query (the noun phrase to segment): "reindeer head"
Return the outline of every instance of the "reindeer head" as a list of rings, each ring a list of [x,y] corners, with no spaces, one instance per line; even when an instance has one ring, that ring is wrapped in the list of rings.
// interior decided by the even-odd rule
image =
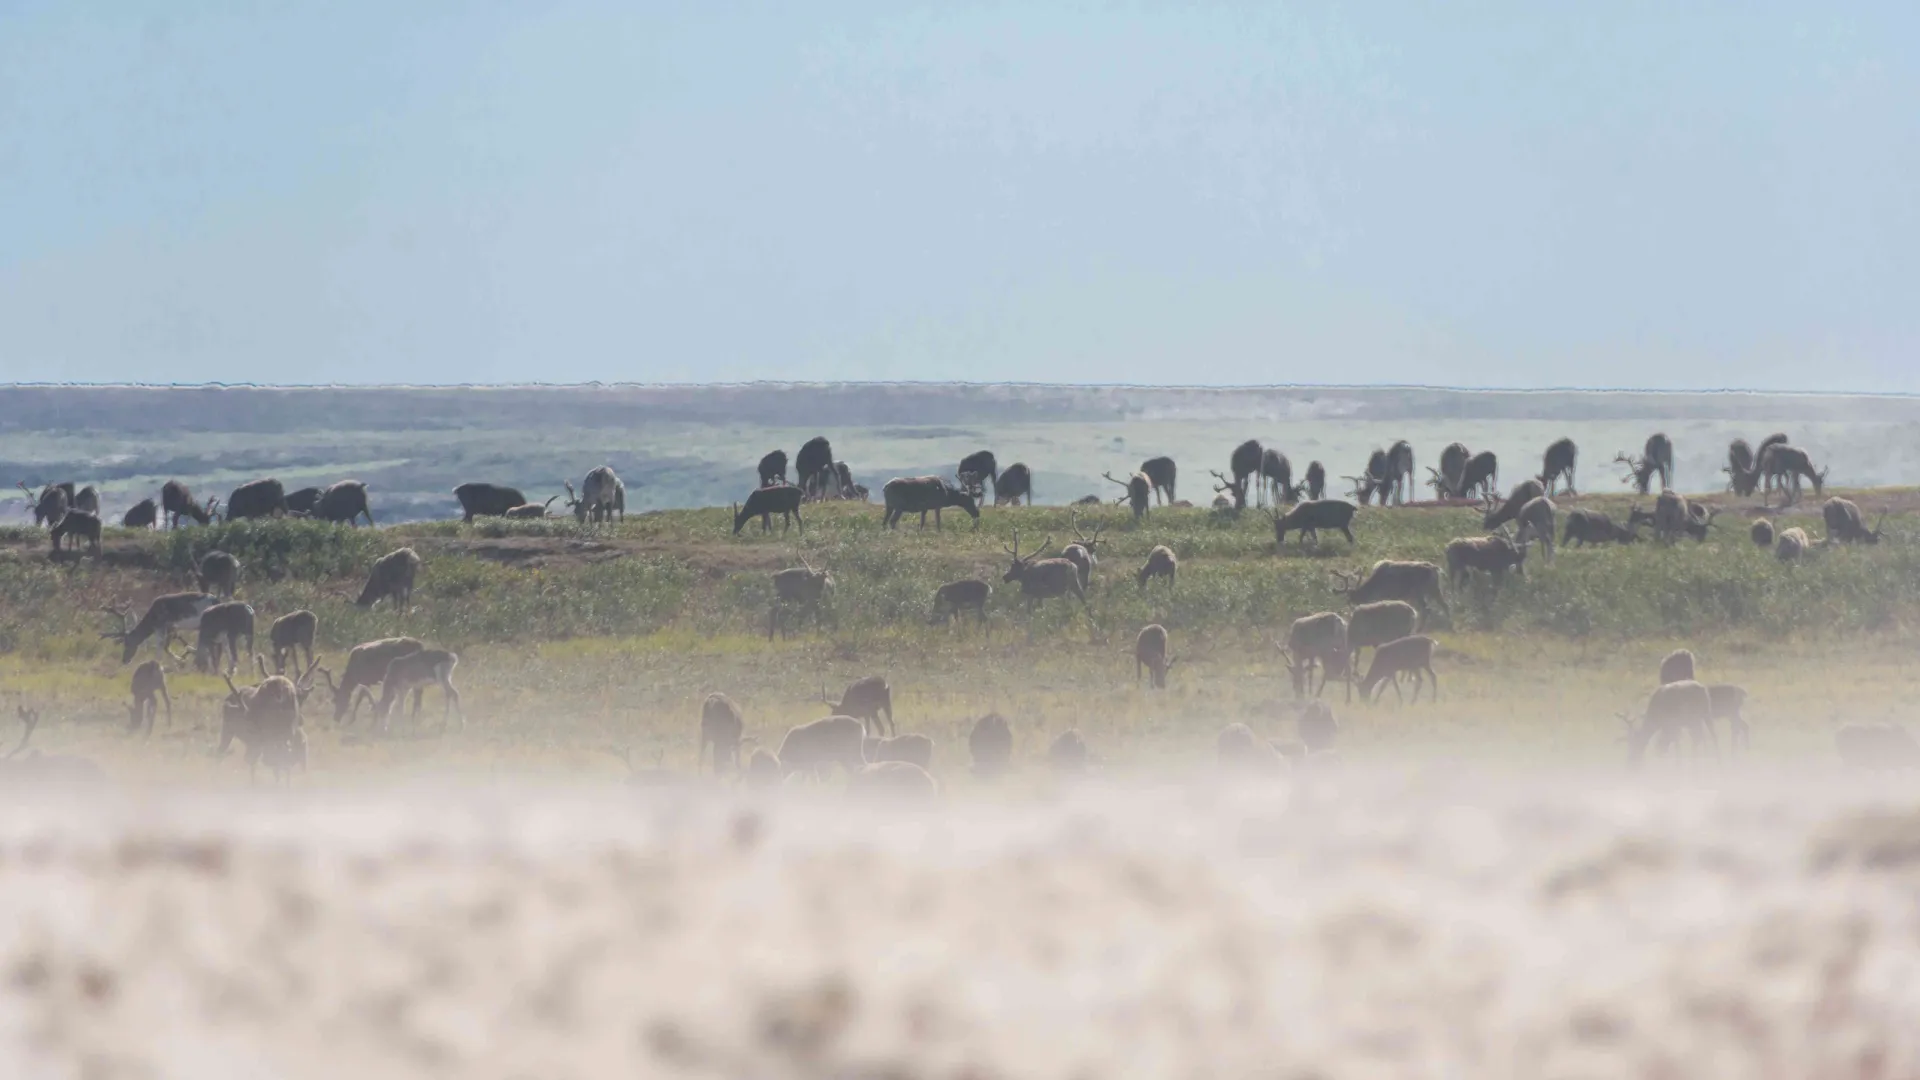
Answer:
[[[1100,537],[1106,524],[1096,522],[1091,537],[1082,531],[1077,512],[1070,511],[1071,524],[1075,534],[1077,543],[1086,550],[1089,556],[1093,557],[1097,555],[1097,545],[1104,542]]]
[[[1353,592],[1358,586],[1360,582],[1360,575],[1357,571],[1350,574],[1336,570],[1329,570],[1329,575],[1339,583],[1331,587],[1336,594],[1347,595]]]
[[[1027,556],[1022,557],[1019,553],[1019,542],[1018,529],[1013,532],[1013,547],[1003,546],[1003,550],[1009,554],[1011,561],[1009,568],[1003,577],[1003,582],[1010,583],[1019,581],[1030,567],[1049,548],[1051,541],[1050,533],[1042,544]]]

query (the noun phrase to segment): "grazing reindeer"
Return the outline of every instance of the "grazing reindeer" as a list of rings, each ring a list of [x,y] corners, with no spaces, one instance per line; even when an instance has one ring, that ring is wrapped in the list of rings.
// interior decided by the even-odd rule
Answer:
[[[1519,527],[1515,539],[1521,547],[1536,540],[1542,545],[1545,561],[1551,566],[1554,554],[1555,522],[1555,506],[1547,497],[1541,496],[1531,500],[1521,509],[1518,518]]]
[[[1775,538],[1775,531],[1772,522],[1765,518],[1761,518],[1754,521],[1750,529],[1750,539],[1758,547],[1764,550],[1773,548]]]
[[[205,609],[200,618],[197,629],[197,643],[194,650],[194,667],[199,672],[212,672],[218,665],[223,647],[227,657],[227,673],[230,677],[239,662],[241,638],[246,640],[246,654],[251,655],[254,647],[255,617],[252,607],[244,602],[233,601],[214,605]]]
[[[1304,475],[1307,498],[1313,501],[1320,501],[1324,499],[1326,488],[1326,474],[1324,466],[1316,459],[1309,463]]]
[[[1137,636],[1134,649],[1134,657],[1136,661],[1136,686],[1143,671],[1148,674],[1150,687],[1156,689],[1165,689],[1167,672],[1174,661],[1169,656],[1169,644],[1168,633],[1162,625],[1155,623],[1144,627]]]
[[[815,569],[803,559],[803,567],[784,569],[773,574],[775,598],[770,608],[768,640],[772,640],[777,625],[784,634],[789,634],[786,612],[797,607],[802,614],[811,614],[816,625],[820,625],[824,618],[823,607],[832,597],[835,582],[828,571]]]
[[[1400,600],[1383,600],[1356,605],[1347,624],[1347,654],[1344,667],[1351,673],[1357,669],[1360,651],[1364,648],[1378,648],[1385,644],[1414,634],[1419,627],[1420,616],[1413,604]]]
[[[1414,485],[1415,465],[1414,453],[1410,443],[1405,440],[1398,440],[1387,449],[1386,495],[1383,495],[1383,504],[1388,495],[1395,505],[1404,505]]]
[[[163,669],[157,661],[150,660],[139,665],[132,674],[131,685],[132,702],[129,707],[129,732],[139,730],[144,726],[146,736],[150,738],[161,702],[165,703],[169,730],[173,719],[170,698]]]
[[[155,527],[159,514],[158,505],[153,498],[146,498],[135,504],[123,514],[122,526],[131,529],[151,529]]]
[[[759,487],[766,487],[778,485],[785,486],[787,481],[788,456],[784,450],[776,449],[761,457],[758,465]]]
[[[1471,452],[1463,443],[1453,442],[1443,449],[1440,458],[1440,468],[1429,467],[1430,478],[1427,483],[1433,488],[1437,499],[1449,499],[1463,496],[1465,489],[1464,482],[1467,464],[1471,458]]]
[[[1457,596],[1471,571],[1479,571],[1490,575],[1496,590],[1510,569],[1524,577],[1527,543],[1517,544],[1504,535],[1456,538],[1447,544],[1445,551],[1449,582]]]
[[[898,733],[894,723],[890,687],[882,676],[868,676],[857,680],[848,686],[840,702],[834,703],[827,697],[823,686],[820,700],[832,707],[834,714],[857,718],[876,735],[891,736]],[[885,727],[880,726],[883,714],[885,718]]]
[[[733,535],[738,536],[746,524],[756,516],[762,519],[763,533],[771,533],[771,515],[777,513],[783,516],[783,535],[798,522],[804,535],[804,523],[800,510],[804,495],[803,490],[795,485],[764,486],[750,493],[744,506],[735,503]]]
[[[1311,688],[1315,697],[1321,696],[1328,678],[1338,676],[1347,684],[1349,701],[1350,695],[1348,625],[1345,618],[1334,612],[1323,612],[1296,619],[1290,626],[1287,645],[1280,653],[1288,668],[1296,700],[1306,698],[1314,669],[1319,668],[1321,675],[1319,686]]]
[[[1149,459],[1143,462],[1138,470],[1138,474],[1147,477],[1154,498],[1163,505],[1177,500],[1175,489],[1177,477],[1177,467],[1174,458],[1163,456]]]
[[[197,630],[204,612],[219,602],[216,597],[204,593],[190,592],[164,595],[153,600],[137,625],[132,625],[131,613],[125,610],[104,609],[108,614],[118,616],[122,623],[121,631],[102,633],[101,638],[120,641],[123,646],[122,663],[130,662],[141,644],[150,639],[154,640],[156,658],[165,656],[178,662],[183,658],[171,654],[166,648],[175,630]]]
[[[1493,494],[1498,486],[1498,458],[1492,451],[1480,451],[1468,460],[1457,489],[1457,497],[1471,497],[1477,492],[1483,494]]]
[[[1647,439],[1641,457],[1635,458],[1625,452],[1618,453],[1614,462],[1624,465],[1628,470],[1622,481],[1633,485],[1637,494],[1644,496],[1649,494],[1653,477],[1659,476],[1663,492],[1672,488],[1673,448],[1670,439],[1663,433],[1656,433]]]
[[[1504,503],[1499,502],[1490,490],[1483,495],[1483,528],[1490,532],[1519,518],[1523,509],[1534,499],[1545,496],[1545,488],[1540,480],[1530,479],[1515,486]]]
[[[64,544],[69,548],[77,550],[80,540],[86,540],[90,554],[99,555],[101,550],[102,524],[98,514],[78,509],[70,509],[54,524],[50,531],[53,552],[59,552]]]
[[[1637,528],[1622,526],[1613,522],[1607,515],[1597,510],[1577,508],[1568,513],[1561,538],[1562,546],[1574,545],[1583,547],[1590,544],[1633,543],[1639,540]]]
[[[23,482],[19,482],[19,487],[33,505],[32,512],[36,526],[57,524],[70,509],[74,492],[72,483],[48,484],[37,495]]]
[[[229,521],[283,516],[289,513],[284,485],[276,478],[265,478],[248,482],[235,489],[228,498],[226,516]]]
[[[233,685],[230,674],[225,677],[230,693],[222,708],[222,733],[216,754],[224,756],[237,738],[246,746],[250,783],[257,782],[257,767],[263,760],[271,770],[277,783],[284,784],[296,764],[305,772],[307,765],[307,741],[298,709],[311,689],[311,668],[298,682],[279,675],[265,677],[257,686],[242,689]]]
[[[1696,657],[1691,651],[1683,648],[1675,650],[1662,659],[1659,669],[1659,681],[1661,685],[1694,680],[1696,675]]]
[[[1116,501],[1128,503],[1136,522],[1143,518],[1148,512],[1150,494],[1154,488],[1150,479],[1145,473],[1137,472],[1124,482],[1113,477],[1109,471],[1103,474],[1106,479],[1122,487],[1126,493]]]
[[[309,610],[301,609],[279,617],[270,626],[269,637],[276,674],[283,674],[289,661],[299,662],[299,652],[303,651],[309,668],[314,664],[314,645],[317,629],[317,615]]]
[[[1299,490],[1293,485],[1291,463],[1285,455],[1276,449],[1269,447],[1263,451],[1260,469],[1260,477],[1263,487],[1275,505],[1298,502]]]
[[[550,497],[543,503],[526,503],[509,508],[502,516],[512,520],[535,520],[544,519],[549,516],[551,503],[561,497],[556,495]]]
[[[310,513],[314,517],[323,521],[356,525],[359,517],[364,516],[370,528],[375,524],[371,514],[366,483],[356,480],[342,480],[328,487],[322,492]]]
[[[411,596],[422,561],[412,547],[404,547],[384,555],[373,564],[367,581],[355,603],[358,607],[370,609],[382,599],[389,599],[405,613],[411,611]]]
[[[1149,553],[1147,559],[1135,576],[1138,589],[1144,590],[1148,582],[1155,578],[1162,577],[1167,580],[1170,592],[1174,586],[1179,562],[1174,552],[1166,545],[1156,545]]]
[[[1554,494],[1558,483],[1564,481],[1566,492],[1569,496],[1578,495],[1575,486],[1575,476],[1577,456],[1577,445],[1569,438],[1562,438],[1551,444],[1543,454],[1543,468],[1538,478],[1544,489],[1543,494],[1550,495]]]
[[[1086,593],[1079,576],[1079,568],[1069,559],[1041,557],[1052,541],[1050,536],[1031,554],[1023,558],[1019,553],[1018,530],[1014,530],[1012,548],[1002,547],[1011,556],[1012,562],[1003,577],[1003,583],[1019,583],[1030,614],[1039,601],[1074,594],[1085,608],[1087,602]]]
[[[1392,463],[1387,450],[1376,448],[1370,456],[1361,476],[1343,476],[1352,485],[1351,494],[1361,507],[1368,505],[1377,494],[1381,506],[1387,505],[1392,489]]]
[[[1071,513],[1071,521],[1076,537],[1076,542],[1065,546],[1059,556],[1073,562],[1079,570],[1080,582],[1083,590],[1090,587],[1091,572],[1097,564],[1097,545],[1101,543],[1100,534],[1106,525],[1096,522],[1092,536],[1086,535],[1081,528],[1077,513]]]
[[[696,760],[697,768],[705,762],[710,748],[713,772],[721,774],[723,758],[728,771],[739,771],[739,754],[744,732],[743,716],[739,705],[724,693],[715,692],[707,695],[702,704],[700,724],[700,744]]]
[[[1003,716],[996,713],[988,713],[978,718],[969,731],[968,742],[972,773],[983,778],[996,778],[1005,772],[1011,760],[1013,744],[1012,729]]]
[[[1384,600],[1400,600],[1412,605],[1423,619],[1427,616],[1426,600],[1431,598],[1446,612],[1447,606],[1441,587],[1441,573],[1439,567],[1430,562],[1381,560],[1374,564],[1363,581],[1357,572],[1350,575],[1335,571],[1330,571],[1339,584],[1334,587],[1335,592],[1348,596],[1349,602],[1357,606]]]
[[[583,481],[580,495],[576,498],[570,481],[565,482],[569,505],[578,523],[585,524],[590,521],[594,524],[612,521],[616,514],[623,522],[624,518],[625,486],[611,467],[603,465],[590,471]]]
[[[866,766],[864,752],[865,724],[851,716],[835,715],[791,727],[783,739],[776,755],[782,773],[789,778],[797,774],[806,774],[824,780],[836,763],[852,776]]]
[[[995,506],[1008,505],[1021,505],[1023,500],[1030,506],[1033,500],[1032,470],[1025,463],[1015,462],[1001,472],[996,482],[993,502]]]
[[[337,684],[327,668],[318,669],[327,682],[333,701],[335,722],[355,723],[360,702],[363,697],[372,703],[371,687],[381,685],[393,660],[423,650],[424,644],[417,639],[406,636],[378,640],[361,644],[350,650],[346,666]]]
[[[382,682],[382,696],[375,710],[381,735],[389,731],[395,705],[410,692],[413,698],[411,716],[418,719],[426,686],[436,684],[443,690],[443,726],[450,715],[459,717],[461,731],[466,725],[460,695],[452,681],[452,674],[459,661],[458,655],[447,649],[423,649],[394,657],[389,664]]]
[[[322,488],[310,486],[287,494],[287,508],[289,515],[297,517],[313,517],[324,493]]]
[[[1214,489],[1216,493],[1214,508],[1230,510],[1236,514],[1246,508],[1246,479],[1231,480],[1217,471],[1209,470],[1217,483]]]
[[[830,442],[823,436],[818,436],[803,444],[795,456],[795,479],[811,499],[823,499],[837,493],[833,489],[838,486],[839,479]]]
[[[1861,512],[1857,504],[1850,500],[1836,496],[1828,499],[1822,507],[1823,518],[1829,538],[1842,543],[1853,543],[1878,544],[1881,539],[1885,513],[1870,532],[1864,527]]]
[[[893,529],[904,513],[919,512],[920,527],[924,528],[927,512],[933,512],[937,531],[942,529],[941,512],[944,508],[957,507],[968,513],[978,528],[979,510],[975,497],[967,491],[951,486],[935,475],[915,478],[894,478],[883,487],[884,514],[883,521],[885,528]]]
[[[1775,548],[1775,556],[1782,562],[1796,562],[1811,552],[1815,545],[1803,528],[1792,527],[1779,531]]]
[[[1216,490],[1233,492],[1236,509],[1245,509],[1245,496],[1249,483],[1258,478],[1264,455],[1264,449],[1258,440],[1249,439],[1235,448],[1230,456],[1230,471],[1233,477],[1230,482],[1218,472],[1213,473],[1214,477],[1222,482],[1222,486]],[[1256,501],[1260,497],[1256,490]]]
[[[1677,541],[1682,534],[1687,532],[1693,520],[1688,501],[1676,492],[1665,490],[1657,498],[1652,515],[1652,526],[1657,540],[1668,544]]]
[[[978,502],[984,499],[987,485],[992,485],[997,496],[999,471],[995,456],[990,450],[981,450],[966,456],[960,461],[956,471],[956,477],[962,489],[966,491]]]
[[[516,488],[481,482],[468,482],[460,485],[452,490],[463,510],[463,523],[471,524],[475,516],[504,516],[514,508],[527,505],[528,501],[523,493]]]
[[[1294,505],[1284,515],[1272,510],[1267,511],[1273,523],[1276,548],[1283,548],[1285,535],[1291,531],[1299,532],[1303,547],[1310,539],[1317,545],[1319,529],[1338,530],[1352,544],[1356,541],[1350,526],[1357,508],[1352,504],[1341,500],[1327,500],[1314,498]]]
[[[1622,713],[1620,717],[1627,728],[1629,763],[1636,766],[1643,760],[1647,747],[1657,739],[1659,749],[1664,750],[1671,747],[1684,732],[1689,738],[1689,752],[1697,755],[1701,742],[1708,742],[1717,758],[1719,752],[1717,739],[1712,722],[1713,712],[1711,695],[1706,686],[1692,680],[1683,680],[1664,684],[1656,689],[1648,700],[1643,719],[1637,725]]]
[[[100,511],[100,499],[98,490],[94,486],[88,485],[80,489],[72,495],[69,509],[99,516]]]
[[[1435,641],[1425,635],[1414,635],[1386,643],[1376,648],[1367,672],[1360,682],[1360,694],[1363,700],[1375,700],[1386,683],[1391,683],[1396,691],[1397,700],[1404,702],[1400,689],[1398,675],[1410,674],[1414,682],[1413,701],[1417,703],[1422,686],[1431,681],[1430,701],[1437,701],[1438,680],[1432,664]]]
[[[991,587],[988,582],[976,579],[965,579],[941,585],[934,593],[931,624],[954,623],[963,612],[970,610],[975,612],[979,622],[983,627],[987,625],[986,605],[991,594]]]
[[[236,592],[242,566],[236,556],[216,549],[205,554],[193,570],[200,591],[219,596],[223,600],[231,600]]]

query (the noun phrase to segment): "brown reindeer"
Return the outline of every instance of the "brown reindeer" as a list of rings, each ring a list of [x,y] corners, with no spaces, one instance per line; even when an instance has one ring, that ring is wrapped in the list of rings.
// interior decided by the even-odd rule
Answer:
[[[737,771],[739,767],[739,755],[744,733],[743,715],[739,705],[724,693],[714,692],[707,695],[702,704],[700,724],[700,743],[696,761],[697,768],[706,761],[710,750],[713,771],[718,774],[723,771],[723,759],[727,770]]]
[[[367,642],[354,647],[349,653],[347,663],[337,683],[329,670],[323,667],[318,669],[327,682],[333,701],[335,723],[344,722],[350,725],[356,721],[360,701],[364,698],[371,704],[375,703],[369,688],[382,685],[393,659],[424,650],[423,642],[411,637],[396,637]]]
[[[1324,612],[1295,619],[1290,627],[1286,646],[1279,651],[1289,670],[1295,699],[1305,699],[1310,688],[1316,698],[1322,693],[1329,678],[1340,677],[1347,686],[1350,700],[1348,625],[1344,617],[1334,612]],[[1321,676],[1319,686],[1312,686],[1312,674],[1317,667]]]
[[[1019,538],[1017,528],[1013,534],[1012,548],[1003,547],[1013,560],[1003,577],[1003,583],[1020,583],[1022,597],[1026,600],[1029,613],[1041,601],[1072,594],[1080,600],[1084,608],[1087,602],[1086,592],[1080,580],[1078,567],[1068,559],[1042,557],[1050,544],[1050,535],[1036,551],[1024,557],[1019,554]]]
[[[1561,438],[1550,445],[1543,455],[1543,468],[1538,478],[1544,489],[1543,494],[1550,496],[1555,493],[1558,484],[1564,482],[1566,494],[1570,496],[1577,495],[1574,478],[1576,469],[1577,447],[1572,438]]]
[[[151,735],[161,702],[164,702],[169,730],[172,725],[173,714],[164,672],[158,661],[149,660],[138,666],[133,673],[130,686],[132,701],[129,707],[129,732],[144,728],[147,738]]]
[[[298,662],[302,651],[310,668],[314,662],[314,643],[317,631],[317,615],[309,610],[301,609],[279,617],[270,626],[269,637],[276,674],[283,674],[289,661]]]
[[[848,686],[837,704],[827,697],[823,686],[820,700],[831,706],[836,715],[850,716],[859,719],[876,734],[897,734],[894,722],[890,688],[884,677],[868,676],[857,680]],[[885,719],[885,727],[880,726],[883,714]]]
[[[372,565],[367,582],[354,603],[360,608],[371,608],[383,599],[389,599],[405,613],[411,611],[411,596],[422,561],[412,547],[403,547],[384,555]]]
[[[1174,661],[1169,657],[1169,640],[1167,631],[1162,625],[1155,623],[1145,627],[1137,634],[1134,650],[1137,685],[1143,671],[1148,674],[1150,686],[1155,689],[1165,689],[1167,672]]]
[[[784,636],[791,636],[789,614],[797,610],[800,615],[810,615],[817,626],[824,624],[825,610],[833,595],[835,581],[826,569],[815,569],[803,558],[803,567],[784,569],[773,574],[775,597],[769,612],[768,641],[772,640],[776,626]]]
[[[1179,562],[1173,551],[1165,545],[1156,545],[1149,553],[1147,559],[1136,575],[1137,587],[1143,590],[1151,579],[1164,577],[1168,583],[1169,592],[1174,586]]]
[[[1092,535],[1088,536],[1081,527],[1077,512],[1071,512],[1071,523],[1077,542],[1064,546],[1059,556],[1073,562],[1078,568],[1082,590],[1090,586],[1091,573],[1097,565],[1097,547],[1102,541],[1099,536],[1106,526],[1102,523],[1096,523]]]
[[[1161,504],[1171,503],[1177,500],[1175,490],[1177,475],[1177,467],[1173,457],[1154,457],[1142,462],[1137,474],[1147,477],[1153,495]]]
[[[1129,504],[1135,521],[1142,519],[1148,512],[1150,494],[1154,487],[1145,473],[1135,473],[1126,481],[1117,480],[1108,472],[1103,474],[1108,480],[1122,487],[1126,493],[1117,501]]]
[[[987,623],[986,606],[991,594],[991,585],[986,581],[975,579],[966,579],[945,584],[937,589],[934,595],[930,623],[936,625],[956,622],[961,614],[969,610],[975,613],[980,624],[984,627]]]
[[[443,691],[443,725],[450,714],[458,717],[462,731],[466,725],[459,692],[452,683],[452,674],[459,661],[458,654],[442,649],[423,649],[398,656],[391,661],[382,681],[382,696],[375,710],[380,733],[388,733],[395,705],[411,691],[413,697],[411,716],[417,719],[426,687],[437,683]]]
[[[1438,680],[1432,664],[1435,643],[1432,638],[1421,635],[1414,635],[1383,644],[1376,648],[1366,675],[1360,680],[1360,694],[1363,700],[1374,700],[1384,689],[1384,685],[1390,683],[1396,691],[1397,700],[1404,702],[1399,685],[1399,674],[1411,675],[1414,682],[1413,701],[1417,703],[1422,686],[1431,681],[1430,700],[1437,701]]]

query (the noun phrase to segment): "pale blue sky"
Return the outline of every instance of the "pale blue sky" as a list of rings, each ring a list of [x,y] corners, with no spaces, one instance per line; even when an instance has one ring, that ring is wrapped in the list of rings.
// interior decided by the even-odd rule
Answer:
[[[0,378],[27,380],[418,382],[827,378],[1219,383],[1334,382],[1920,390],[1920,4],[1011,3],[1000,5],[633,3],[0,2]]]

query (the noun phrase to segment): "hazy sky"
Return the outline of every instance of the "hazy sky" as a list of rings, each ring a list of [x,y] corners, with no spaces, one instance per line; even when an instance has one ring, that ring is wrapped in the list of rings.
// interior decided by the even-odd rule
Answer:
[[[1490,385],[1920,389],[1920,4],[939,3],[454,3],[0,2],[0,378],[28,380],[443,382],[797,378],[1172,382],[1406,382]]]

